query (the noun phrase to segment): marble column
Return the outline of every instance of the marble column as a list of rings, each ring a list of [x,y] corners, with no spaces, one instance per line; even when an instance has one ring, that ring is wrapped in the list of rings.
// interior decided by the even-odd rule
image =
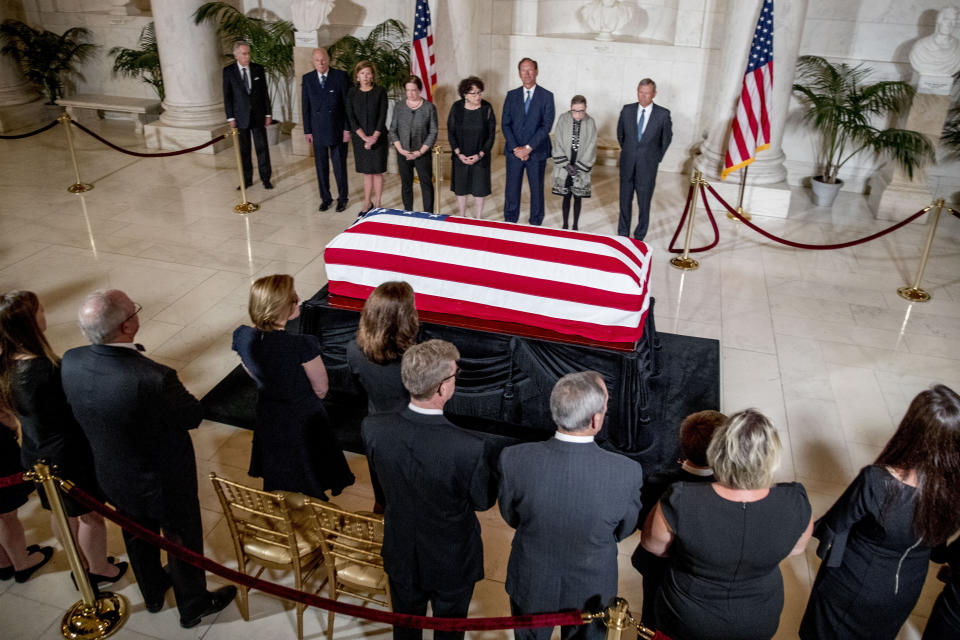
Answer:
[[[164,110],[159,121],[144,126],[148,148],[175,149],[201,144],[228,130],[222,99],[222,81],[221,70],[225,63],[221,57],[215,26],[210,23],[194,24],[193,14],[204,0],[166,0],[152,4],[165,91]],[[228,146],[228,141],[221,141],[203,152],[214,153]]]
[[[744,207],[748,212],[777,217],[786,217],[790,200],[790,190],[786,180],[785,155],[782,148],[785,124],[791,98],[796,63],[809,0],[776,3],[774,14],[774,77],[771,116],[771,140],[769,148],[759,153],[754,162],[750,165],[744,199]],[[720,92],[714,111],[715,117],[706,140],[701,146],[701,153],[696,162],[696,166],[727,201],[734,205],[739,183],[739,172],[733,174],[722,184],[719,178],[728,144],[731,123],[734,117],[750,47],[762,0],[729,3],[724,41],[728,43],[743,43],[736,46],[730,44],[725,49],[721,65]]]
[[[301,98],[302,94],[302,79],[305,74],[314,69],[312,59],[313,48],[319,47],[317,30],[303,32],[297,31],[295,37],[294,58],[295,91],[294,100],[296,107],[296,123],[291,132],[291,151],[292,155],[312,156],[312,146],[306,142],[303,131]]]
[[[56,109],[45,107],[42,98],[25,79],[15,61],[10,56],[0,55],[0,133],[37,126],[53,119],[56,115]],[[9,19],[23,19],[22,14],[14,9],[9,3],[0,1],[0,22]]]

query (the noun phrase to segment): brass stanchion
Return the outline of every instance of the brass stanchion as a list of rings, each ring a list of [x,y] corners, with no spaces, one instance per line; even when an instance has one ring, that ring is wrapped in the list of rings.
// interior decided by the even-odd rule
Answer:
[[[615,597],[611,601],[604,613],[602,619],[607,628],[606,640],[620,640],[621,634],[629,625],[631,618],[627,601],[623,598]]]
[[[433,170],[435,190],[434,193],[434,212],[438,213],[443,210],[441,204],[442,198],[442,193],[441,189],[442,179],[442,161],[443,149],[440,144],[435,144],[433,150]]]
[[[233,143],[240,182],[240,186],[242,202],[234,207],[234,212],[242,214],[251,213],[257,211],[261,206],[257,203],[248,202],[246,195],[246,186],[243,173],[242,162],[239,146],[239,142],[238,131],[236,127],[231,127],[230,134],[233,139]]]
[[[912,286],[898,288],[897,292],[902,298],[916,302],[925,302],[931,300],[931,295],[920,287],[927,263],[939,220],[942,210],[945,205],[945,200],[941,198],[932,203],[935,209],[928,236],[922,255],[918,272],[916,277]]]
[[[749,165],[748,165],[743,168],[741,175],[741,179],[739,187],[738,204],[736,208],[738,214],[748,221],[751,220],[750,214],[744,210],[742,206],[747,174],[748,173]],[[727,218],[735,222],[740,222],[740,219],[728,211]]]
[[[71,128],[71,118],[65,111],[58,117],[58,121],[63,125],[72,162],[75,174],[75,183],[67,187],[67,191],[73,193],[82,193],[94,189],[93,185],[81,182],[76,154],[73,143]]]
[[[59,533],[59,538],[63,541],[69,564],[82,598],[65,613],[61,623],[61,633],[64,638],[75,640],[90,640],[110,637],[122,626],[128,615],[128,604],[123,596],[109,592],[96,592],[90,582],[89,577],[82,563],[72,531],[69,526],[66,513],[59,490],[58,481],[67,486],[69,482],[54,478],[48,465],[41,462],[34,465],[34,471],[26,474],[31,479],[41,482],[51,508]]]
[[[683,270],[694,270],[699,268],[699,262],[689,256],[689,251],[692,235],[694,219],[698,200],[698,194],[701,184],[703,184],[702,175],[701,171],[695,171],[693,178],[691,178],[691,184],[693,184],[694,191],[691,199],[686,228],[683,255],[670,259],[670,264],[676,268]]]

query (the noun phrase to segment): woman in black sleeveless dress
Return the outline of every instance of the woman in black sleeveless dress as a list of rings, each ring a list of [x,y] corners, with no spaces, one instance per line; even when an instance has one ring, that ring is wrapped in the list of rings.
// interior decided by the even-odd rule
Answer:
[[[475,196],[475,218],[482,217],[484,198],[491,194],[491,177],[490,156],[496,133],[496,118],[492,105],[481,98],[485,84],[477,76],[471,76],[459,82],[458,91],[461,99],[452,105],[447,119],[448,139],[452,152],[451,190],[455,193],[460,216],[465,216],[467,195]]]

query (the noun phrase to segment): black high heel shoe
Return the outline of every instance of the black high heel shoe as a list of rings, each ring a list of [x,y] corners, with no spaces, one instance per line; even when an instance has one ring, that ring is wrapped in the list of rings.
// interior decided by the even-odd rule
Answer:
[[[112,577],[88,572],[89,581],[95,588],[101,586],[113,584],[121,579],[125,575],[128,565],[127,561],[116,561],[115,557],[109,556],[108,561],[119,569],[117,575]],[[75,589],[79,588],[72,572],[70,576]]]
[[[23,583],[30,579],[33,574],[49,562],[53,555],[54,551],[53,547],[47,546],[41,547],[37,545],[31,545],[26,549],[32,553],[38,553],[42,554],[43,558],[39,563],[29,568],[14,572],[14,578],[17,583]]]

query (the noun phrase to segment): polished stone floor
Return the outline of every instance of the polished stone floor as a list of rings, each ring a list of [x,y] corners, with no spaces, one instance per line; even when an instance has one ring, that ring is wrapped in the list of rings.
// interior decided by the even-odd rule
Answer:
[[[907,304],[895,291],[914,277],[928,228],[918,223],[866,245],[835,251],[803,251],[779,246],[724,218],[720,220],[721,244],[700,257],[701,269],[684,273],[667,266],[666,245],[679,217],[686,191],[684,175],[660,174],[648,241],[655,252],[651,289],[657,300],[657,323],[660,330],[719,339],[722,347],[722,409],[730,412],[753,405],[771,416],[787,446],[778,479],[804,482],[818,516],[883,446],[913,395],[935,381],[960,389],[960,220],[947,216],[941,224],[923,283],[934,299],[926,304]],[[177,369],[187,388],[200,397],[239,362],[230,348],[231,331],[246,320],[246,295],[251,280],[279,271],[295,275],[299,294],[307,298],[326,282],[322,247],[353,220],[361,205],[361,181],[351,173],[351,205],[345,213],[319,213],[312,159],[291,156],[289,139],[272,148],[276,189],[268,192],[256,184],[248,194],[263,207],[249,217],[233,214],[237,180],[233,151],[143,160],[114,152],[81,134],[77,135],[82,177],[96,188],[83,196],[65,191],[74,179],[62,132],[57,128],[31,139],[0,142],[0,289],[25,288],[37,291],[48,312],[49,336],[58,353],[84,342],[73,320],[81,297],[95,288],[121,288],[142,305],[140,339],[152,357]],[[252,620],[244,622],[234,606],[192,630],[180,630],[171,595],[163,613],[147,614],[136,586],[128,576],[116,589],[130,600],[132,615],[116,638],[295,638],[295,611],[270,597],[252,595]],[[61,552],[28,583],[0,582],[0,618],[4,639],[56,638],[63,610],[77,599]],[[235,566],[228,531],[207,476],[211,472],[242,481],[246,478],[251,432],[205,421],[194,433],[208,556]],[[796,187],[786,219],[755,217],[756,222],[774,233],[809,243],[837,242],[866,235],[887,226],[872,219],[863,196],[841,193],[833,209],[813,208],[808,191]],[[508,615],[508,601],[503,589],[511,532],[495,508],[482,514],[487,579],[477,585],[471,616]],[[818,561],[811,545],[806,555],[783,562],[786,601],[777,638],[794,638]],[[615,167],[597,167],[593,198],[586,201],[581,230],[611,234],[616,228],[618,180]],[[349,457],[359,481],[338,500],[348,508],[369,508],[373,498],[363,457]],[[621,543],[621,594],[639,611],[641,581],[628,563],[637,535]],[[35,498],[20,511],[31,542],[51,543],[50,522]],[[939,586],[931,573],[919,603],[900,637],[918,638]],[[336,617],[337,638],[388,637],[388,627]],[[97,127],[104,136],[131,148],[140,143],[128,123],[107,121]],[[503,159],[494,161],[494,195],[486,202],[484,218],[502,218]],[[383,205],[400,207],[398,177],[386,175]],[[306,613],[306,637],[322,638],[326,614]],[[559,198],[548,195],[546,225],[559,226]],[[110,525],[110,552],[123,555],[120,532]],[[706,242],[709,227],[701,216],[694,244]],[[442,211],[454,212],[453,197],[444,188]],[[470,637],[507,638],[507,632],[488,632]]]

